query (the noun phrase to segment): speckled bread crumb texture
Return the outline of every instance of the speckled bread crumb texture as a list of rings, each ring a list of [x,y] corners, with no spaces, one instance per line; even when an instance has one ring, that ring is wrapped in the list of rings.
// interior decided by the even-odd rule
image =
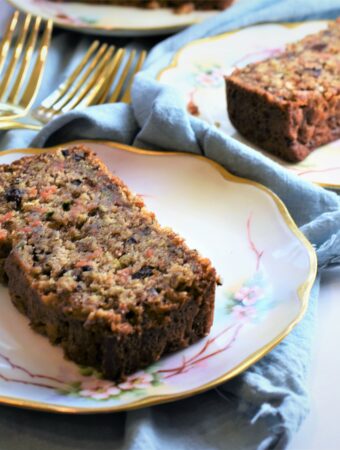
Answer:
[[[229,116],[234,126],[251,141],[268,150],[286,159],[293,161],[303,160],[314,148],[340,137],[340,23],[337,21],[330,24],[327,29],[287,46],[285,52],[277,57],[251,64],[242,69],[237,69],[226,79],[228,108]]]
[[[97,157],[85,147],[77,146],[22,159],[11,164],[0,166],[1,185],[0,190],[0,258],[5,261],[5,270],[9,279],[9,286],[14,303],[30,317],[33,327],[48,335],[53,342],[61,343],[67,355],[78,362],[96,366],[109,377],[115,378],[153,361],[169,348],[171,339],[175,340],[174,348],[181,348],[207,334],[212,322],[214,291],[217,278],[209,260],[203,258],[194,250],[189,249],[183,239],[167,228],[161,228],[152,212],[147,211],[141,198],[132,194],[120,179],[114,177]],[[143,356],[143,360],[133,362],[129,356],[129,346],[139,346],[147,334],[150,345],[149,353]],[[128,339],[113,363],[107,355],[108,341],[123,339]],[[161,330],[166,338],[160,347],[153,340]],[[90,351],[80,347],[82,339],[89,344],[91,334],[94,338]],[[182,326],[172,324],[174,316],[183,321]],[[199,317],[199,325],[194,321]]]

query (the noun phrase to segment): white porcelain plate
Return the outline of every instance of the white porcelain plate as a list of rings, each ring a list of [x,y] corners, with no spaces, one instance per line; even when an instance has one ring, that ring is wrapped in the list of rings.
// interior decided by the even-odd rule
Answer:
[[[233,33],[228,33],[192,42],[177,53],[169,67],[163,70],[159,76],[160,81],[173,86],[179,90],[186,100],[187,108],[189,112],[216,126],[229,135],[258,150],[262,150],[241,136],[232,125],[228,118],[227,111],[224,76],[229,74],[236,68],[240,68],[248,64],[280,53],[286,44],[300,39],[309,34],[317,32],[327,27],[327,23],[322,21],[290,25],[286,24],[266,24],[249,27]],[[268,156],[300,177],[326,187],[340,189],[340,140],[314,150],[304,161],[297,164],[288,163],[263,151]]]
[[[58,26],[72,29],[76,31],[101,35],[126,36],[156,35],[169,33],[177,31],[192,24],[200,22],[216,14],[216,11],[196,11],[186,14],[175,14],[171,8],[162,8],[154,10],[125,6],[100,5],[96,4],[84,4],[76,2],[66,3],[53,2],[46,0],[8,0],[13,6],[22,11],[41,16],[46,19],[52,19]]]
[[[309,292],[315,277],[316,259],[312,248],[299,231],[280,200],[264,187],[231,175],[218,165],[202,157],[181,153],[155,153],[107,143],[87,142],[112,171],[123,179],[133,191],[141,195],[150,209],[156,212],[161,224],[169,226],[186,238],[188,244],[210,258],[223,280],[223,284],[217,288],[214,324],[208,337],[184,350],[168,356],[146,369],[132,375],[124,382],[119,384],[101,379],[98,373],[65,360],[60,348],[52,346],[47,339],[31,331],[27,319],[16,310],[10,300],[7,288],[0,287],[0,401],[7,404],[61,412],[99,412],[124,410],[179,399],[213,387],[241,372],[268,352],[284,338],[301,318],[307,306]],[[7,151],[0,154],[0,163],[7,163],[40,150]]]

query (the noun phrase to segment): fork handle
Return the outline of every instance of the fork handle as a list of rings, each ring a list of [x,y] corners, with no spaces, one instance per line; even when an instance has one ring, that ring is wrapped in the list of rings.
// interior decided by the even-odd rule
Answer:
[[[42,129],[44,125],[38,125],[26,123],[24,123],[16,121],[0,121],[0,131],[2,131],[14,129],[22,129],[38,131]]]

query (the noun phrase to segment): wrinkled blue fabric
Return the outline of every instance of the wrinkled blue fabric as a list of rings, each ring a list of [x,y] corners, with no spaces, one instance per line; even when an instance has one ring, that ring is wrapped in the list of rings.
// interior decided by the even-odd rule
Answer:
[[[201,24],[192,27],[159,43],[149,55],[143,72],[136,77],[133,88],[132,105],[116,104],[93,107],[67,114],[51,122],[38,134],[25,131],[0,132],[0,149],[30,146],[48,146],[76,139],[107,139],[151,149],[178,150],[201,154],[218,162],[234,174],[254,180],[268,186],[283,200],[298,225],[315,247],[320,270],[340,263],[340,204],[337,195],[302,180],[267,158],[200,120],[187,114],[184,103],[174,88],[161,85],[154,79],[160,70],[168,64],[176,51],[190,41],[260,22],[334,18],[340,14],[340,0],[240,0],[234,7]],[[52,417],[36,413],[0,408],[0,448],[7,450],[25,448],[44,449],[122,449],[126,450],[215,449],[247,450],[284,449],[308,411],[308,397],[306,387],[306,378],[310,364],[312,340],[319,283],[318,278],[313,288],[307,313],[302,321],[285,340],[269,354],[238,377],[214,390],[183,401],[95,419],[78,417]],[[91,40],[64,32],[55,36],[38,102],[46,96],[64,76],[68,74]],[[22,425],[20,435],[14,433],[14,425],[18,420]],[[150,41],[138,39],[139,47],[150,45]],[[1,441],[6,442],[6,447],[1,447]],[[117,40],[119,46],[123,40]]]

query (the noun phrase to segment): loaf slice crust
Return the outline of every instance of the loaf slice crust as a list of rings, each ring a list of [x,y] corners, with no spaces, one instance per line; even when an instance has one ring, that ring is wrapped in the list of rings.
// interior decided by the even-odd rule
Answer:
[[[0,175],[3,180],[0,189],[0,252],[12,300],[19,310],[29,317],[33,328],[49,337],[50,341],[61,345],[69,358],[80,364],[96,367],[108,378],[118,379],[157,360],[165,353],[185,347],[208,334],[213,318],[215,286],[217,281],[216,273],[209,260],[203,258],[194,250],[190,250],[182,239],[171,230],[160,226],[152,213],[146,210],[142,200],[132,194],[122,181],[112,175],[98,158],[82,145],[19,160],[9,165],[0,166]]]
[[[340,138],[340,21],[329,24],[329,28],[316,34],[308,36],[293,44],[288,45],[285,52],[279,56],[249,65],[242,69],[235,70],[226,80],[228,114],[232,123],[239,132],[252,142],[264,149],[288,161],[295,162],[303,160],[313,149]]]

